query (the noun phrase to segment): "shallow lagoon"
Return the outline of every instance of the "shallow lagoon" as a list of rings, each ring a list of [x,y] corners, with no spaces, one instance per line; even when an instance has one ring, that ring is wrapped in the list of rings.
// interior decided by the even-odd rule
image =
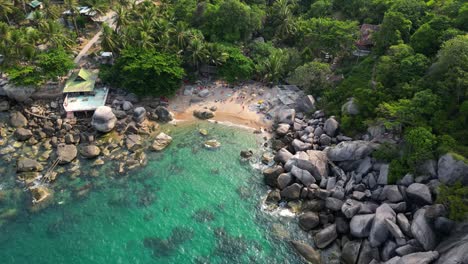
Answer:
[[[75,186],[91,186],[90,191],[78,196],[66,189],[55,190],[54,205],[38,213],[31,214],[24,210],[12,221],[3,224],[0,230],[0,263],[215,263],[303,263],[294,253],[286,238],[295,234],[296,224],[285,221],[279,225],[280,219],[260,210],[261,196],[267,193],[260,174],[247,163],[240,161],[239,154],[242,149],[257,149],[262,143],[261,139],[245,130],[207,123],[197,123],[174,128],[169,126],[162,129],[175,139],[163,153],[148,153],[148,164],[145,168],[132,171],[125,177],[118,175],[112,166],[101,167],[99,177],[81,177],[72,181]],[[216,139],[222,144],[221,148],[214,150],[203,149],[202,144],[207,139]],[[210,134],[205,138],[198,133],[199,128],[206,128]],[[66,181],[71,179],[59,179],[57,186]]]

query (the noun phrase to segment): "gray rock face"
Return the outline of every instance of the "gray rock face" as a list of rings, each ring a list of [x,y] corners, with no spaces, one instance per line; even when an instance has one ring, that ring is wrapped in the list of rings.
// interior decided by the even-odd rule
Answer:
[[[344,244],[342,252],[341,259],[342,260],[344,264],[355,264],[358,258],[362,242],[359,240],[351,240]]]
[[[94,145],[89,145],[85,146],[82,146],[80,149],[80,154],[84,157],[90,159],[95,158],[100,155],[100,148]]]
[[[31,138],[33,135],[31,131],[32,130],[21,128],[22,127],[18,128],[17,128],[14,134],[15,138],[19,141],[25,141]]]
[[[321,262],[320,253],[313,248],[313,247],[302,242],[296,241],[292,241],[292,243],[293,247],[297,250],[300,255],[309,262],[315,264],[320,264]]]
[[[69,163],[75,159],[77,155],[78,151],[75,145],[69,145],[65,144],[61,143],[63,144],[58,144],[57,149],[57,156],[60,160],[59,164],[65,164]]]
[[[129,135],[128,135],[125,141],[126,146],[129,151],[134,152],[142,147],[141,137],[139,135],[131,134]]]
[[[328,176],[328,159],[327,154],[321,151],[312,150],[308,150],[307,153],[309,160],[313,166],[313,171],[311,172],[312,174],[318,181]]]
[[[110,131],[115,127],[117,120],[117,119],[113,112],[111,108],[107,106],[99,106],[95,111],[92,118],[91,124],[97,131],[101,132],[106,133]]]
[[[301,169],[295,166],[293,166],[291,170],[291,174],[295,177],[296,177],[298,181],[302,183],[306,186],[308,186],[312,184],[316,181],[314,177],[306,170]]]
[[[208,89],[204,89],[202,90],[197,94],[201,97],[204,98],[209,96],[210,95],[210,91]]]
[[[0,112],[4,112],[9,110],[10,109],[10,105],[8,101],[4,100],[6,101],[1,100],[3,101],[0,101]]]
[[[462,264],[468,263],[468,223],[464,223],[458,225],[452,232],[452,233],[449,237],[445,239],[437,246],[436,250],[440,253],[440,258],[434,264]]]
[[[146,109],[143,107],[138,107],[134,109],[133,114],[133,120],[137,123],[141,123],[146,120]]]
[[[404,198],[403,197],[399,190],[397,185],[385,185],[381,194],[381,200],[387,200],[393,203],[403,201]]]
[[[325,204],[326,208],[327,208],[333,211],[340,211],[343,205],[343,201],[340,200],[336,198],[332,197],[328,197],[327,199],[326,197]]]
[[[359,114],[359,108],[357,104],[354,99],[355,98],[351,98],[344,104],[343,104],[341,109],[342,113],[344,113],[350,115],[355,115]]]
[[[208,119],[210,119],[214,117],[215,115],[212,111],[208,110],[194,110],[193,113],[194,116],[198,118],[203,120]]]
[[[349,161],[362,159],[372,153],[376,146],[375,144],[365,141],[357,140],[359,141],[347,141],[341,142],[337,145],[333,147],[327,148],[326,151],[328,158],[333,161]]]
[[[356,263],[357,264],[370,264],[373,259],[378,258],[379,254],[378,249],[376,248],[372,248],[370,245],[369,241],[367,239],[362,242],[362,243],[358,260]]]
[[[351,218],[359,212],[361,208],[361,203],[355,200],[351,199],[347,199],[343,204],[341,210],[344,215],[348,218]]]
[[[320,223],[319,217],[317,213],[313,212],[307,212],[299,216],[299,225],[303,230],[308,231],[318,226]]]
[[[27,125],[28,121],[21,112],[12,112],[10,115],[10,124],[11,126],[16,128],[23,127]]]
[[[408,173],[408,174],[405,175],[402,179],[398,181],[398,184],[402,185],[407,186],[407,187],[413,183],[414,183],[414,177],[413,175]]]
[[[366,214],[362,215],[357,215],[353,216],[350,223],[350,227],[351,235],[358,238],[364,238],[368,236],[369,236],[373,221],[374,221],[375,215],[376,214]]]
[[[426,185],[419,183],[413,183],[408,187],[406,191],[408,198],[409,198],[414,202],[420,204],[431,204],[432,202],[432,198],[431,193],[429,189]]]
[[[284,164],[286,164],[288,160],[292,158],[293,156],[294,155],[287,150],[288,149],[282,148],[276,154],[274,158],[274,159],[276,162],[280,162]]]
[[[406,214],[400,213],[398,213],[397,216],[397,223],[401,230],[408,236],[412,236],[411,230],[411,226],[409,221],[405,215]]]
[[[388,184],[388,178],[389,168],[389,164],[383,164],[380,166],[380,170],[377,182],[377,184],[381,185],[385,185]]]
[[[265,183],[270,186],[272,187],[276,187],[277,185],[277,179],[280,174],[284,172],[284,169],[280,166],[274,166],[268,168],[263,171],[264,179]]]
[[[396,215],[395,213],[388,204],[382,204],[377,208],[371,230],[369,236],[369,240],[372,246],[375,247],[379,246],[387,240],[389,235],[389,231],[385,222],[388,220],[394,222],[396,221]]]
[[[303,151],[307,150],[312,148],[312,144],[303,142],[297,139],[294,139],[291,144],[296,152]]]
[[[132,103],[128,101],[124,101],[122,104],[122,108],[124,111],[128,111],[132,109],[133,108],[133,104]]]
[[[461,160],[457,160],[452,154],[445,154],[439,158],[438,165],[438,177],[441,182],[445,184],[453,184],[457,182],[457,181],[461,181],[464,185],[468,185],[468,165]]]
[[[316,103],[314,97],[311,95],[306,95],[306,96],[298,98],[298,99],[296,102],[296,106],[297,110],[306,113],[312,113],[314,112],[316,107],[315,105]]]
[[[317,248],[322,249],[326,247],[332,243],[337,237],[338,235],[336,229],[336,225],[332,224],[323,229],[317,233],[314,237],[315,244]]]
[[[339,125],[338,121],[333,117],[331,117],[327,119],[324,125],[324,130],[327,135],[331,137],[334,137],[338,129]]]
[[[439,257],[439,253],[436,251],[430,251],[426,252],[418,252],[403,256],[397,263],[398,264],[429,264],[431,263]]]
[[[162,106],[158,106],[155,110],[155,113],[158,117],[158,121],[163,122],[169,122],[173,120],[173,116],[172,115],[167,108]]]
[[[287,200],[295,200],[299,199],[302,187],[300,184],[296,183],[293,184],[287,187],[281,191],[281,197],[282,197]]]
[[[404,245],[406,242],[405,236],[404,235],[396,223],[387,219],[385,220],[385,224],[386,224],[388,229],[394,238],[396,242],[397,245],[400,246]]]
[[[6,84],[2,89],[7,97],[18,102],[25,102],[29,100],[31,96],[35,91],[36,90],[34,87],[26,86],[17,86],[10,84]]]
[[[43,166],[41,164],[34,160],[27,158],[19,158],[17,161],[16,167],[16,171],[19,172],[38,172],[43,170]]]
[[[291,125],[293,125],[296,113],[294,109],[284,109],[277,112],[276,118],[278,123],[285,123]]]
[[[424,250],[433,250],[436,245],[436,236],[425,216],[426,209],[419,209],[414,215],[413,220],[411,224],[411,231],[415,239],[423,246]]]

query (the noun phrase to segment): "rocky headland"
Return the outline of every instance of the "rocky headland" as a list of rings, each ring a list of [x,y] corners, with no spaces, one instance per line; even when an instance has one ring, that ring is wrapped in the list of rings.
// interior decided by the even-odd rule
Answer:
[[[289,208],[296,213],[298,225],[309,235],[309,241],[293,241],[292,245],[308,262],[315,263],[378,264],[468,263],[468,223],[455,223],[448,218],[447,208],[441,204],[437,204],[438,186],[442,183],[466,182],[468,178],[468,166],[461,161],[457,161],[451,154],[442,155],[438,161],[430,160],[424,163],[417,175],[407,174],[394,184],[389,182],[389,164],[380,162],[371,156],[382,142],[397,142],[398,138],[385,132],[383,128],[370,128],[368,133],[354,139],[341,134],[339,122],[332,116],[327,118],[324,112],[315,109],[315,101],[311,95],[298,98],[295,104],[284,106],[277,111],[271,142],[274,158],[263,163],[270,165],[263,170],[264,181],[271,189],[266,198],[265,202],[272,211],[279,207]],[[324,251],[333,252],[325,257]],[[343,108],[350,108],[349,103]]]

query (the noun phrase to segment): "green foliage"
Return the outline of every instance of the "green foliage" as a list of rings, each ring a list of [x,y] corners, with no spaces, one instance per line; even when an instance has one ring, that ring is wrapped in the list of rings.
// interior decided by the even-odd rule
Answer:
[[[439,191],[437,199],[437,203],[443,204],[448,208],[449,212],[449,218],[456,221],[463,221],[467,220],[468,216],[468,186],[464,186],[459,182],[458,182],[452,186],[442,185],[439,186]]]
[[[7,72],[10,82],[11,82],[16,85],[21,86],[32,86],[36,87],[40,85],[43,81],[40,75],[40,74],[34,66],[17,66],[7,70]]]
[[[382,53],[389,47],[393,45],[401,44],[409,40],[410,32],[412,26],[412,22],[404,17],[403,13],[388,11],[390,12],[386,12],[380,29],[376,34],[376,45],[379,52]]]
[[[411,128],[406,131],[404,136],[405,144],[405,156],[407,163],[410,168],[415,169],[417,165],[426,160],[434,158],[434,149],[437,143],[435,135],[432,134],[431,130],[424,127],[414,127],[416,128]]]
[[[327,78],[331,75],[331,70],[329,64],[314,61],[298,67],[294,71],[288,79],[289,83],[296,85],[300,87],[309,93],[317,95],[321,94],[323,90],[326,90],[331,85]]]
[[[232,47],[227,47],[227,45],[224,49],[227,54],[227,58],[225,62],[219,67],[218,73],[220,77],[231,83],[250,79],[254,72],[254,65],[252,60],[244,55],[240,49]]]
[[[37,63],[38,67],[40,67],[42,75],[43,76],[48,79],[52,79],[56,80],[58,76],[63,76],[67,74],[69,70],[74,69],[75,65],[69,54],[68,54],[62,49],[55,49],[45,53],[39,54],[37,58],[38,59]]]
[[[212,41],[225,41],[229,42],[244,41],[251,37],[252,33],[261,28],[261,22],[264,15],[263,11],[254,6],[250,6],[237,0],[224,0],[218,5],[208,4],[205,12],[203,15],[203,21],[202,30],[209,36]]]
[[[117,86],[128,89],[140,95],[147,95],[166,96],[173,95],[180,86],[184,71],[180,66],[180,60],[174,56],[158,52],[131,48],[126,50],[122,51],[121,55],[116,61],[111,73],[106,71],[103,76],[103,81],[107,81]]]
[[[394,184],[399,180],[406,175],[406,174],[410,169],[407,165],[405,160],[401,158],[399,159],[395,159],[391,161],[389,165],[388,182],[390,184]]]

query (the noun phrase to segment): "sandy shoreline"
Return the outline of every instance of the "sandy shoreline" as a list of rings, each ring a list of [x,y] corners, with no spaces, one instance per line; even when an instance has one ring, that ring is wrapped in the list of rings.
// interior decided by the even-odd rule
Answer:
[[[265,95],[263,94],[266,89],[261,83],[250,83],[245,85],[232,88],[227,87],[223,82],[217,82],[211,82],[206,85],[191,86],[197,91],[190,95],[184,95],[184,91],[188,85],[183,86],[175,97],[170,99],[168,109],[174,114],[174,118],[179,121],[185,121],[198,120],[193,115],[194,110],[209,109],[216,106],[215,116],[212,120],[229,125],[229,124],[257,130],[269,129],[271,125],[271,121],[260,111],[259,106],[265,99]],[[196,93],[204,89],[209,90],[209,95],[203,98]]]

